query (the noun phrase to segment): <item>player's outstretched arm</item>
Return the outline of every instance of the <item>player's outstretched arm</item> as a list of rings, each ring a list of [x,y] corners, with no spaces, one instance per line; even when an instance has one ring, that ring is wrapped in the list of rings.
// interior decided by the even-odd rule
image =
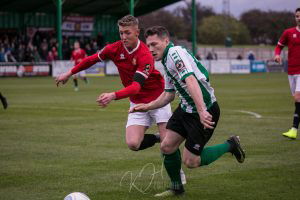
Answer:
[[[281,36],[274,50],[274,61],[281,64],[282,60],[280,56],[281,52],[285,45],[287,45],[288,37],[289,39],[289,34],[288,30],[285,30]]]
[[[195,104],[200,117],[200,121],[203,125],[206,128],[213,129],[214,122],[212,121],[212,117],[210,113],[206,110],[206,107],[203,98],[202,92],[196,79],[193,75],[189,75],[185,80],[189,92]]]
[[[126,98],[136,94],[140,91],[141,87],[140,83],[139,83],[135,81],[132,84],[118,91],[114,92],[107,93],[103,93],[100,95],[99,96],[96,101],[100,107],[105,107],[113,100],[117,100]]]
[[[281,56],[280,55],[282,50],[284,46],[282,46],[278,44],[277,45],[275,48],[274,53],[275,53],[274,60],[275,62],[280,63],[282,62]]]
[[[55,80],[56,82],[57,87],[58,87],[60,83],[65,84],[68,80],[71,75],[72,77],[72,72],[70,71],[65,73],[58,75],[60,76],[57,76]]]
[[[100,107],[104,108],[105,107],[113,100],[117,98],[116,97],[115,92],[110,92],[112,93],[103,93],[100,95],[99,96],[96,101]]]
[[[87,69],[95,64],[100,61],[102,61],[99,58],[98,54],[96,54],[98,53],[94,54],[85,58],[78,64],[71,69],[72,74],[75,74],[86,69]]]
[[[130,113],[139,112],[146,112],[150,110],[149,107],[149,103],[147,104],[138,104],[133,107],[130,108],[128,112]]]
[[[65,84],[68,80],[70,76],[77,73],[90,67],[96,63],[100,61],[98,54],[94,54],[94,55],[84,58],[80,63],[75,66],[68,72],[64,73],[60,75],[56,78],[56,84],[58,87],[60,83]]]
[[[280,63],[281,65],[282,61],[281,56],[280,55],[276,55],[274,56],[274,60],[276,63]]]
[[[152,110],[163,107],[174,100],[175,96],[175,92],[167,92],[165,91],[155,100],[147,104],[139,104],[131,108],[130,108],[129,112],[131,113],[136,112],[145,112],[149,110]]]

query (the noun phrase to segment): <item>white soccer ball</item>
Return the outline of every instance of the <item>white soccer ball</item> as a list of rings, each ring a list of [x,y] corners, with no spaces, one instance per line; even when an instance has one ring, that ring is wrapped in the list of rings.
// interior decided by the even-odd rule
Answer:
[[[90,200],[90,198],[86,195],[84,193],[78,192],[74,192],[69,194],[63,199],[66,200]]]

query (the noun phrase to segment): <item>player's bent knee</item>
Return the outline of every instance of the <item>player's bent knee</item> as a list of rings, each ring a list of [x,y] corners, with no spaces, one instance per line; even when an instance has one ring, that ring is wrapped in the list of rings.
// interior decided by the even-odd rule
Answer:
[[[296,102],[300,102],[300,93],[296,93],[294,96],[295,103]]]
[[[139,150],[140,143],[133,141],[127,141],[127,145],[130,150],[137,151]]]
[[[191,169],[192,168],[200,167],[199,166],[199,160],[195,159],[190,159],[186,158],[188,159],[183,159],[183,162],[186,167]]]
[[[162,153],[166,154],[170,154],[174,152],[175,152],[176,149],[175,149],[171,146],[165,143],[161,143],[161,144],[160,148]]]

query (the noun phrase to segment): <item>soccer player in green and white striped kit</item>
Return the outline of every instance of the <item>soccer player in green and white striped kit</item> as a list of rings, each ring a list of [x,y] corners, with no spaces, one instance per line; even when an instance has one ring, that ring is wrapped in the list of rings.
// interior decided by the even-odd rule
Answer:
[[[129,110],[132,112],[144,112],[162,107],[174,100],[176,91],[181,101],[180,104],[167,123],[167,131],[166,136],[161,144],[161,150],[164,155],[164,164],[169,176],[171,180],[171,187],[165,191],[154,196],[159,197],[164,197],[184,194],[184,189],[180,177],[181,162],[179,148],[180,144],[185,140],[185,144],[183,152],[183,163],[189,168],[193,168],[208,165],[216,160],[229,151],[234,155],[238,162],[243,163],[245,158],[245,153],[240,144],[239,136],[231,136],[222,144],[205,147],[212,135],[219,119],[220,114],[220,110],[214,94],[214,90],[211,86],[209,80],[208,72],[194,56],[184,48],[180,46],[174,46],[169,39],[169,34],[166,28],[159,26],[154,26],[146,30],[145,34],[146,42],[155,60],[162,60],[165,72],[165,91],[155,100],[147,104],[139,104]]]

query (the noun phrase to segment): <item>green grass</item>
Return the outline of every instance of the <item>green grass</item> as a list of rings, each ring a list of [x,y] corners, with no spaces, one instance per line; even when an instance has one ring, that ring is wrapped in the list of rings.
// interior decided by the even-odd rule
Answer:
[[[163,177],[158,173],[161,169],[161,159],[158,145],[150,149],[138,152],[129,151],[125,143],[125,124],[127,119],[128,101],[126,100],[112,102],[106,109],[98,108],[95,101],[98,95],[103,92],[121,89],[119,77],[103,77],[90,79],[90,85],[85,85],[80,81],[80,92],[74,92],[70,81],[65,87],[57,88],[52,78],[0,78],[0,90],[7,98],[9,102],[9,109],[3,110],[0,106],[0,200],[11,200],[27,199],[34,200],[53,200],[62,199],[69,193],[76,191],[85,192],[92,200],[133,199],[153,199],[153,195],[168,186],[168,179],[164,170]],[[221,108],[221,116],[219,124],[211,140],[208,145],[220,143],[227,139],[231,134],[239,134],[248,155],[244,164],[237,163],[233,157],[228,154],[209,166],[191,170],[184,167],[188,180],[186,187],[186,195],[181,199],[201,199],[205,200],[228,199],[245,200],[261,199],[265,200],[294,199],[299,199],[300,193],[300,144],[299,140],[290,141],[280,135],[291,126],[294,107],[290,93],[286,74],[280,73],[272,74],[226,75],[212,75],[211,79]],[[258,118],[239,111],[249,111],[259,113],[263,118]],[[134,186],[143,189],[149,187],[146,194],[142,194]],[[137,176],[148,162],[154,164],[146,167],[141,176]],[[137,178],[134,185],[130,184],[130,171],[133,179]],[[129,173],[119,185],[123,175],[129,171]],[[153,165],[157,173],[154,177],[150,176],[154,171]],[[156,131],[155,126],[150,132]],[[173,108],[178,104],[174,102]]]

